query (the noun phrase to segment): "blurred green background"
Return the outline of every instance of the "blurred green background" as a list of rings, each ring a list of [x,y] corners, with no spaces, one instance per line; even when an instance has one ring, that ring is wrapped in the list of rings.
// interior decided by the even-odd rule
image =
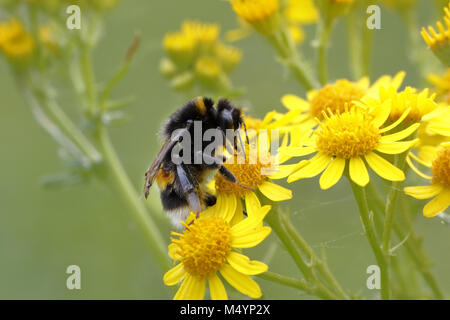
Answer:
[[[173,294],[164,286],[161,275],[149,252],[144,236],[135,225],[126,205],[105,185],[93,179],[89,183],[56,190],[43,189],[39,182],[43,175],[61,171],[63,166],[57,155],[56,145],[36,123],[15,85],[6,62],[0,59],[0,147],[0,298],[41,299],[168,299]],[[227,1],[196,0],[182,1],[177,0],[151,1],[126,0],[107,17],[104,35],[95,53],[95,67],[99,79],[106,79],[115,71],[137,29],[142,32],[142,45],[137,54],[131,70],[116,92],[117,97],[134,95],[137,101],[127,110],[131,119],[121,127],[111,129],[112,138],[121,158],[137,189],[141,190],[144,172],[160,147],[156,134],[161,124],[186,98],[171,91],[166,80],[159,74],[158,65],[162,54],[161,42],[165,32],[177,30],[184,18],[220,23],[223,31],[237,27],[235,16]],[[304,236],[315,249],[326,246],[330,267],[345,288],[373,299],[378,292],[366,289],[366,268],[375,261],[362,230],[358,214],[347,182],[343,178],[338,186],[326,192],[320,190],[316,179],[310,179],[293,185],[294,199],[286,203],[291,208],[293,221]],[[251,103],[250,114],[261,117],[271,109],[283,110],[279,98],[286,93],[305,94],[302,89],[275,60],[273,52],[261,37],[254,35],[236,44],[244,51],[243,61],[232,75],[234,85],[248,89],[243,98]],[[405,82],[410,85],[419,85],[418,73],[408,59],[408,36],[399,16],[382,8],[382,30],[375,30],[373,77],[405,70],[408,74]],[[425,238],[425,245],[435,264],[433,269],[442,288],[450,295],[450,228],[436,219],[425,219],[419,215],[415,225]],[[294,277],[301,276],[273,235],[250,253],[253,260],[269,258],[270,270]],[[332,79],[350,76],[344,28],[342,21],[335,30],[330,50],[330,75]],[[300,299],[309,298],[294,291],[259,279],[265,299]],[[66,287],[66,267],[72,264],[80,265],[82,275],[82,289],[69,291]],[[429,0],[421,2],[419,26],[434,22],[436,11]],[[77,117],[76,104],[65,92],[60,92],[61,103],[68,113]],[[170,226],[165,217],[155,212],[155,218],[168,242]],[[308,30],[308,39],[304,46],[307,58],[313,59],[314,54],[310,44],[314,34],[314,28]],[[153,193],[150,201],[160,201]],[[234,292],[231,297],[243,297]]]

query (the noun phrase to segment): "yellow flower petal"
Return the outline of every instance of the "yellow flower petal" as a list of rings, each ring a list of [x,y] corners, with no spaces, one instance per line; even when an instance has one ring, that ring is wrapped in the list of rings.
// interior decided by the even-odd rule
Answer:
[[[262,227],[254,231],[247,234],[240,234],[232,230],[233,239],[232,240],[232,247],[239,248],[248,248],[253,247],[257,245],[261,242],[269,235],[271,231],[271,227]]]
[[[378,151],[387,154],[398,154],[402,153],[411,148],[419,141],[419,139],[415,139],[410,141],[390,142],[380,142],[376,149]]]
[[[268,177],[273,180],[282,179],[286,177],[290,174],[291,174],[294,169],[296,168],[296,164],[291,164],[287,165],[279,165],[277,168],[275,173],[269,176]]]
[[[271,182],[266,180],[267,181],[263,182],[258,188],[260,192],[268,198],[273,201],[282,201],[292,199],[292,191],[288,189]]]
[[[387,100],[380,105],[374,110],[374,114],[373,125],[377,128],[381,127],[386,121],[388,118],[390,114],[392,107],[392,100]]]
[[[231,285],[237,290],[242,293],[252,298],[260,298],[262,295],[262,293],[259,286],[250,276],[242,274],[226,263],[220,270],[220,272],[227,281]]]
[[[399,141],[409,136],[420,127],[420,123],[416,123],[405,129],[399,132],[393,134],[387,135],[381,137],[380,142],[392,142]]]
[[[284,106],[289,110],[301,109],[301,110],[305,111],[309,109],[309,103],[305,100],[297,96],[291,94],[287,94],[282,97],[281,101]]]
[[[211,298],[213,300],[228,300],[228,298],[227,293],[223,284],[219,277],[215,273],[207,277],[209,278],[208,279]]]
[[[320,153],[319,153],[311,159],[310,159],[308,164],[296,172],[290,175],[286,181],[290,183],[303,178],[308,178],[316,176],[323,171],[324,171],[332,159],[330,156]]]
[[[390,125],[379,130],[380,133],[383,133],[391,130],[398,126],[407,116],[411,111],[411,108],[408,108],[395,122]]]
[[[346,160],[344,159],[339,158],[335,158],[329,165],[325,171],[323,173],[320,178],[319,182],[322,189],[325,190],[330,188],[336,184],[340,179],[341,178],[345,168]]]
[[[303,147],[293,147],[290,146],[286,147],[280,147],[278,151],[281,155],[291,157],[298,157],[308,155],[313,153],[317,150],[315,146]]]
[[[267,127],[272,128],[278,128],[282,126],[286,125],[290,123],[297,117],[301,114],[302,110],[300,109],[293,109],[284,115],[279,119],[278,119],[272,123]]]
[[[231,228],[231,230],[233,237],[237,237],[246,236],[252,232],[259,231],[262,226],[262,222],[265,217],[271,209],[271,205],[267,205],[259,208],[252,216],[242,220]]]
[[[191,276],[188,274],[186,274],[186,276],[184,280],[179,288],[176,293],[173,299],[176,300],[187,300],[188,298],[186,295],[188,285],[189,287],[190,285],[192,276]]]
[[[423,213],[425,217],[429,217],[430,218],[435,216],[447,209],[450,205],[450,189],[444,189],[440,194],[433,199],[427,204],[425,206],[423,210]]]
[[[179,246],[177,244],[173,243],[170,243],[168,247],[168,254],[171,259],[175,261],[180,260],[180,257],[178,253],[179,249]]]
[[[215,215],[222,218],[223,219],[227,222],[230,222],[233,217],[236,210],[237,200],[235,195],[231,194],[219,193],[217,197],[216,205],[211,208],[215,208]]]
[[[205,279],[201,279],[191,275],[187,274],[186,278],[190,278],[189,283],[186,288],[186,294],[185,292],[186,299],[193,300],[200,300],[204,299],[205,292],[206,288],[206,281]]]
[[[243,274],[250,275],[255,275],[263,273],[268,270],[268,266],[262,262],[256,261],[252,261],[246,256],[242,254],[231,251],[227,258],[227,262],[235,269]]]
[[[419,170],[411,160],[412,155],[413,156],[412,152],[410,152],[407,157],[406,160],[407,163],[412,170],[417,174],[423,178],[429,180],[433,179],[432,178],[431,176],[427,175]]]
[[[439,184],[433,184],[426,186],[422,186],[406,187],[404,188],[404,192],[408,195],[413,197],[417,199],[428,199],[433,197],[440,193],[443,189],[443,188],[444,187]]]
[[[247,192],[245,196],[246,214],[250,217],[256,214],[261,207],[260,201],[254,192]]]
[[[182,263],[181,263],[171,269],[164,274],[163,280],[166,285],[170,286],[174,285],[178,283],[183,279],[186,274]]]
[[[354,157],[356,158],[351,158],[349,162],[349,171],[351,180],[357,184],[362,187],[366,186],[369,183],[370,179],[369,174],[363,160],[359,157]]]
[[[438,134],[446,136],[450,136],[450,124],[449,126],[450,121],[447,119],[445,120],[435,120],[431,121],[427,128],[427,130],[428,130],[436,134]]]
[[[399,169],[383,158],[373,152],[372,152],[365,156],[365,158],[371,168],[381,177],[387,180],[394,181],[402,181],[405,179],[405,175],[403,171]]]
[[[237,204],[235,213],[231,221],[229,222],[230,226],[233,226],[242,221],[244,217],[243,212],[242,203],[240,199],[237,199]]]

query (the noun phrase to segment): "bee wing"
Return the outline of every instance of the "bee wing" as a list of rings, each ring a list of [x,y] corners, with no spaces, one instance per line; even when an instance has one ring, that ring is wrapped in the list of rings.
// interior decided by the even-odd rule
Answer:
[[[186,127],[182,130],[181,130],[169,140],[168,139],[161,149],[156,158],[149,168],[145,173],[146,181],[144,190],[145,198],[148,198],[150,188],[157,173],[163,161],[166,156],[179,141],[180,138],[192,127],[193,121],[191,120],[187,122]]]
[[[167,154],[171,151],[174,146],[178,141],[174,139],[166,141],[166,142],[163,146],[153,162],[145,173],[146,181],[144,191],[145,198],[148,198],[150,188],[151,188],[154,179],[163,161]]]

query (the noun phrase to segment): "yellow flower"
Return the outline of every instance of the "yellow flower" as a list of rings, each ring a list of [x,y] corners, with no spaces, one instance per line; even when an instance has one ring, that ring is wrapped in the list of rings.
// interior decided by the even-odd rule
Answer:
[[[420,126],[416,123],[397,133],[385,135],[385,133],[395,128],[402,122],[403,118],[388,126],[383,126],[389,117],[391,106],[391,101],[387,101],[378,108],[369,110],[364,108],[354,107],[343,113],[334,113],[330,111],[314,133],[312,137],[304,142],[304,146],[280,148],[280,154],[286,153],[290,156],[302,156],[317,153],[314,157],[306,161],[306,164],[289,176],[288,183],[301,179],[314,177],[323,172],[320,179],[320,185],[322,189],[328,189],[339,181],[347,165],[349,166],[349,176],[352,181],[361,186],[367,185],[370,179],[364,160],[382,178],[393,181],[401,181],[405,179],[404,173],[374,151],[386,154],[399,154],[409,150],[418,140],[400,141],[412,134]]]
[[[12,19],[7,22],[0,23],[0,50],[4,52],[7,57],[13,60],[21,60],[29,58],[33,54],[35,46],[34,40],[30,34],[26,31],[21,23],[15,19]]]
[[[203,23],[196,21],[185,21],[182,25],[180,31],[168,33],[165,35],[163,43],[164,49],[169,55],[161,60],[160,69],[163,74],[171,79],[171,84],[173,88],[181,90],[186,90],[191,88],[195,85],[206,86],[208,90],[216,91],[221,93],[226,92],[232,87],[229,75],[242,58],[242,53],[239,49],[225,44],[220,41],[219,36],[220,27],[216,24]]]
[[[241,199],[245,200],[247,214],[257,209],[259,205],[259,201],[255,191],[257,190],[272,201],[284,201],[292,198],[292,191],[272,182],[271,179],[280,179],[287,176],[290,166],[278,165],[284,161],[280,158],[277,164],[275,158],[270,154],[268,146],[269,136],[259,134],[255,136],[249,134],[255,138],[257,142],[253,146],[252,140],[246,151],[246,158],[240,155],[234,155],[229,158],[233,161],[227,161],[223,164],[238,180],[239,184],[230,182],[221,175],[217,174],[215,180],[215,187],[218,203],[223,203],[224,206],[233,208],[241,205]],[[268,133],[270,136],[270,129]]]
[[[430,127],[430,121],[424,121],[419,128],[417,136],[419,141],[409,153],[407,159],[408,163],[411,163],[411,158],[415,158],[414,152],[417,152],[419,158],[431,162],[434,155],[434,150],[441,144],[445,142],[450,142],[450,119],[446,125],[448,136],[442,135],[435,132],[436,131],[433,122]]]
[[[281,18],[285,20],[288,28],[293,40],[296,44],[303,42],[305,35],[302,26],[314,23],[318,21],[318,11],[312,0],[288,0],[286,4],[281,11]],[[252,32],[251,25],[247,20],[240,17],[239,21],[241,28],[227,32],[227,40],[231,42],[237,41],[248,36]]]
[[[176,63],[184,66],[190,64],[193,58],[194,54],[195,42],[193,38],[183,33],[179,32],[172,32],[165,35],[163,42],[165,50],[166,50],[171,58]]]
[[[219,33],[220,29],[218,24],[207,24],[196,21],[185,21],[183,24],[181,29],[183,34],[192,39],[198,46],[204,44],[211,44],[215,42],[218,38]]]
[[[339,80],[332,84],[327,85],[319,90],[313,90],[307,93],[307,101],[295,95],[289,94],[282,97],[282,104],[290,111],[285,117],[290,118],[292,125],[304,124],[307,127],[312,127],[316,125],[315,118],[323,120],[323,112],[330,110],[334,113],[344,112],[346,104],[350,106],[355,102],[361,101],[365,97],[377,98],[381,87],[392,87],[398,90],[403,80],[406,73],[400,72],[395,77],[385,76],[378,79],[374,84],[370,85],[368,78],[363,78],[357,82],[354,82],[344,79]],[[292,114],[296,111],[301,114]]]
[[[439,148],[435,149],[435,154],[432,161],[423,160],[417,157],[414,158],[421,164],[432,169],[432,176],[429,176],[423,173],[410,163],[410,165],[416,173],[430,181],[430,185],[426,186],[407,187],[403,189],[405,193],[417,199],[425,199],[434,198],[429,202],[427,203],[423,209],[423,215],[426,217],[433,217],[447,209],[450,204],[450,144],[446,143]]]
[[[171,286],[182,282],[174,298],[178,300],[195,299],[204,299],[206,286],[208,282],[211,299],[218,300],[228,299],[227,293],[218,273],[232,286],[240,292],[252,298],[260,298],[262,294],[259,285],[249,276],[265,273],[269,269],[263,262],[253,261],[238,251],[243,248],[248,248],[256,246],[270,234],[271,228],[262,225],[262,220],[269,211],[271,206],[259,207],[257,214],[249,216],[236,224],[232,224],[232,218],[235,214],[233,210],[220,208],[216,205],[202,212],[197,220],[194,216],[192,223],[188,225],[183,223],[186,229],[181,233],[171,233],[179,239],[173,238],[169,248],[169,255],[176,262],[180,262],[165,274],[163,279],[165,284]]]
[[[273,17],[274,17],[278,10],[278,0],[230,0],[232,7],[236,14],[242,18],[246,21],[252,24],[256,24],[268,21]]]
[[[236,65],[241,61],[242,57],[242,52],[238,49],[234,47],[220,43],[219,43],[215,46],[214,50],[215,55],[220,62],[221,62],[223,69],[229,72],[229,71],[233,70]]]
[[[433,134],[441,135],[443,136],[450,137],[450,108],[448,105],[444,105],[434,110],[432,113],[425,115],[423,120],[427,122],[427,131]]]
[[[437,94],[440,101],[443,101],[449,103],[450,101],[450,69],[447,69],[444,74],[440,75],[436,74],[431,74],[427,75],[427,79],[429,83],[433,84],[435,86],[434,90]]]
[[[315,23],[318,21],[319,16],[318,11],[314,4],[313,0],[289,0],[284,10],[284,16],[287,22],[290,33],[295,43],[301,43],[304,39],[305,35],[303,30],[300,26]]]
[[[436,23],[437,31],[431,26],[428,26],[428,31],[423,27],[421,31],[421,35],[426,43],[437,57],[445,64],[450,67],[450,13],[449,7],[445,7],[444,10],[445,11],[444,24],[439,21]]]
[[[375,108],[384,102],[390,100],[392,101],[392,108],[389,117],[389,122],[393,122],[399,119],[409,108],[410,111],[405,119],[406,122],[413,123],[418,122],[426,115],[434,111],[438,106],[434,101],[436,94],[429,94],[429,89],[425,89],[418,93],[416,89],[408,87],[399,94],[394,87],[380,87],[378,98],[375,98],[368,96],[361,99],[361,104],[373,108]]]
[[[42,42],[48,50],[54,53],[58,52],[58,46],[54,38],[54,33],[51,26],[47,25],[44,25],[39,28],[39,30],[38,34],[40,42]]]
[[[198,76],[203,79],[210,81],[214,80],[218,78],[222,72],[221,67],[217,60],[213,58],[209,57],[200,57],[196,62],[195,66],[195,70]]]

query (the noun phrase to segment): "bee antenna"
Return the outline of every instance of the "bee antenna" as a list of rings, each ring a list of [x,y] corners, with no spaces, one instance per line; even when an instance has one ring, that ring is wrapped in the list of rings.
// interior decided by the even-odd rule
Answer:
[[[242,140],[240,132],[240,128],[238,131],[238,136],[240,144],[240,149],[242,150],[240,150],[243,154],[244,155],[244,159],[246,159],[245,147]]]
[[[248,136],[246,124],[244,120],[241,120],[241,124],[243,125],[246,138],[246,141],[247,145],[250,145],[249,141],[249,137]]]

